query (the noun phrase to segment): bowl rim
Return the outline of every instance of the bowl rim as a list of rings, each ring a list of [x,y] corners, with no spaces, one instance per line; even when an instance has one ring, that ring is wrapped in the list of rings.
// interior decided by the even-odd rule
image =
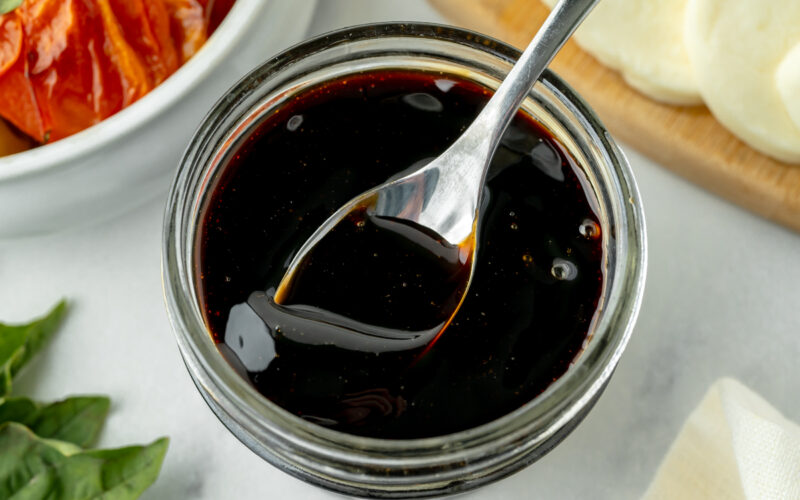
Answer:
[[[224,59],[235,44],[247,32],[247,28],[257,20],[256,12],[261,6],[275,2],[273,0],[237,0],[221,24],[199,51],[164,81],[136,102],[87,129],[55,142],[0,158],[0,182],[45,174],[57,166],[59,170],[78,164],[74,160],[103,148],[108,144],[123,139],[125,135],[143,126],[165,112],[179,100],[196,88]]]

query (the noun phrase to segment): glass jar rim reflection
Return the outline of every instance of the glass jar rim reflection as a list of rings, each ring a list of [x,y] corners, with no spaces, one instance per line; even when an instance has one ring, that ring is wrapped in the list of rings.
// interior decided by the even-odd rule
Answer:
[[[593,190],[601,217],[606,258],[606,282],[590,341],[569,370],[540,395],[522,407],[493,422],[450,435],[410,440],[389,440],[355,436],[327,429],[290,414],[260,395],[221,357],[204,323],[199,306],[193,272],[199,212],[225,156],[253,127],[261,116],[304,88],[337,76],[377,68],[409,67],[441,71],[494,88],[520,53],[509,46],[470,31],[430,24],[379,24],[351,28],[324,35],[294,47],[257,68],[230,90],[205,119],[187,150],[171,190],[165,218],[163,260],[164,283],[168,309],[184,362],[202,395],[227,427],[256,453],[283,470],[314,483],[345,493],[380,496],[428,496],[465,490],[509,474],[544,454],[570,431],[590,409],[610,377],[632,330],[643,290],[646,261],[644,219],[635,183],[625,158],[588,106],[553,73],[546,72],[523,108],[542,123],[575,156]]]

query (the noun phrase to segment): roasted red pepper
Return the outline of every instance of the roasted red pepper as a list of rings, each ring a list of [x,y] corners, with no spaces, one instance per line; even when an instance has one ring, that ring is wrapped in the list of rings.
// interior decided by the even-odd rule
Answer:
[[[17,9],[0,17],[0,116],[39,142],[53,141],[78,132],[106,118],[139,99],[163,81],[199,50],[210,34],[209,26],[220,14],[219,7],[230,8],[230,0],[218,0],[217,7],[207,0],[25,0]]]

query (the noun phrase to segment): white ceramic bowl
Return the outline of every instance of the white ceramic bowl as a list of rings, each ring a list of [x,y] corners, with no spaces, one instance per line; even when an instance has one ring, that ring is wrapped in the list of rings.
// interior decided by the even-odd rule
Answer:
[[[317,0],[237,0],[225,20],[201,50],[171,77],[139,101],[97,125],[60,141],[0,159],[0,239],[49,232],[114,216],[141,205],[165,193],[182,153],[203,116],[233,83],[259,63],[304,37]]]

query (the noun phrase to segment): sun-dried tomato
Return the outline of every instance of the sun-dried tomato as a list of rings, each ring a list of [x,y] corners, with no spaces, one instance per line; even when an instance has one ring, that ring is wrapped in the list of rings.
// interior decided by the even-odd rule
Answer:
[[[204,5],[206,8],[206,17],[209,28],[209,32],[213,32],[223,20],[234,4],[235,0],[204,0]]]
[[[210,32],[206,8],[214,9],[206,0],[25,0],[17,9],[0,17],[0,116],[39,142],[56,140],[78,132],[104,119],[136,101],[163,81],[200,49]]]
[[[172,33],[182,56],[186,60],[199,50],[208,38],[209,27],[204,10],[204,5],[197,0],[164,0],[172,21]]]

